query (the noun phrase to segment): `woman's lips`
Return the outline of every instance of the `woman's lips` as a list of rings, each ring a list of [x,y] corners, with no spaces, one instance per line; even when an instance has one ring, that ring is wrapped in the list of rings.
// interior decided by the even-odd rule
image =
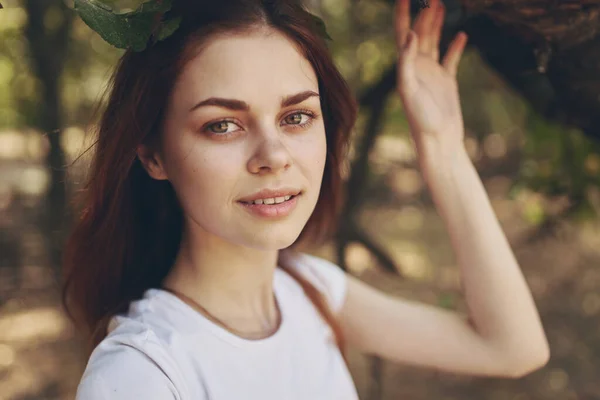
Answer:
[[[250,203],[238,202],[241,206],[252,214],[259,217],[266,218],[278,218],[288,216],[295,208],[297,204],[299,198],[303,194],[301,193],[292,197],[288,200],[281,203],[273,204],[256,204]]]

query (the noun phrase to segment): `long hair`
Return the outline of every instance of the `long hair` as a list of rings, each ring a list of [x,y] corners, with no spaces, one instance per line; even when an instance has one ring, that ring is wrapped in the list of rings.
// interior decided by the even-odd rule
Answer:
[[[170,182],[151,179],[135,154],[139,145],[155,143],[161,132],[167,102],[177,77],[185,64],[215,35],[241,33],[266,26],[281,33],[291,40],[310,63],[317,75],[326,134],[327,153],[323,179],[316,207],[296,242],[287,249],[280,251],[278,265],[287,271],[299,282],[322,316],[331,326],[340,349],[344,355],[344,342],[340,328],[321,294],[308,282],[290,268],[283,255],[307,244],[314,245],[331,236],[342,201],[342,167],[347,154],[349,137],[356,119],[357,104],[347,84],[335,66],[315,20],[297,0],[215,0],[175,1],[171,12],[183,17],[179,29],[172,35],[140,52],[126,51],[119,61],[110,80],[107,103],[100,120],[88,180],[80,195],[81,213],[68,240],[65,251],[65,281],[63,291],[63,302],[70,317],[87,332],[91,351],[107,334],[107,325],[113,315],[126,311],[130,302],[141,297],[148,288],[158,288],[171,269],[180,245],[183,227],[183,214]]]

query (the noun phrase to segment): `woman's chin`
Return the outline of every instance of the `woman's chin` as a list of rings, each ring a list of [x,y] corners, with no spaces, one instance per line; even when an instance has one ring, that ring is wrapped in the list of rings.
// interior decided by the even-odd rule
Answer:
[[[267,251],[284,249],[290,247],[298,238],[300,236],[301,230],[281,232],[261,233],[254,234],[249,241],[249,247],[251,247]]]

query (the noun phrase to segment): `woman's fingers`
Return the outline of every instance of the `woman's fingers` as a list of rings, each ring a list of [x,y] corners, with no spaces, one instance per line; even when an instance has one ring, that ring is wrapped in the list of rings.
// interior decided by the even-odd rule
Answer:
[[[402,51],[406,43],[407,37],[410,30],[410,26],[411,22],[410,17],[410,0],[397,0],[395,6],[395,21],[396,41],[399,51]]]
[[[445,17],[445,7],[441,2],[436,12],[435,18],[433,23],[432,46],[431,53],[432,57],[435,62],[439,62],[439,53],[441,33],[443,28]]]
[[[414,22],[413,31],[418,37],[418,52],[431,57],[434,61],[439,62],[439,44],[445,16],[445,8],[441,0],[431,0],[429,7],[421,10],[418,14]],[[410,0],[396,0],[395,9],[395,23],[396,43],[401,55],[406,44],[409,33],[411,29],[410,6]]]
[[[415,60],[417,56],[419,43],[418,44],[419,39],[417,34],[413,31],[409,31],[406,42],[404,47],[400,49],[401,53],[398,63],[398,86],[401,96],[409,96],[417,90],[417,82],[415,76]]]
[[[419,51],[424,54],[431,55],[434,45],[434,24],[440,3],[440,0],[431,0],[429,7],[421,10],[418,15],[414,25],[414,30],[419,37]]]
[[[447,70],[447,72],[453,76],[456,76],[458,65],[467,42],[468,36],[463,32],[459,32],[455,37],[450,44],[442,62],[443,67]]]

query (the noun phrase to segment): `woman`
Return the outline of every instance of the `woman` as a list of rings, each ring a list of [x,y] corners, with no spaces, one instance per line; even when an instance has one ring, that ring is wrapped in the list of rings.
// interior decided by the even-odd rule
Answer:
[[[341,167],[356,114],[356,103],[333,63],[313,18],[295,1],[225,0],[217,1],[175,2],[173,12],[183,16],[181,26],[172,36],[139,53],[126,52],[117,67],[108,104],[102,118],[82,217],[70,239],[67,255],[68,278],[64,299],[73,316],[90,329],[94,349],[78,389],[78,399],[357,399],[357,393],[343,358],[344,338],[355,348],[390,360],[461,373],[517,377],[543,366],[548,358],[548,346],[531,294],[497,221],[481,182],[463,146],[463,126],[455,75],[467,36],[458,34],[440,64],[438,50],[445,7],[437,0],[419,14],[411,31],[409,0],[398,0],[395,21],[399,55],[398,90],[405,107],[423,175],[447,227],[460,264],[470,316],[469,321],[452,312],[387,296],[345,273],[327,261],[302,252],[308,245],[320,243],[331,230],[339,205]]]

